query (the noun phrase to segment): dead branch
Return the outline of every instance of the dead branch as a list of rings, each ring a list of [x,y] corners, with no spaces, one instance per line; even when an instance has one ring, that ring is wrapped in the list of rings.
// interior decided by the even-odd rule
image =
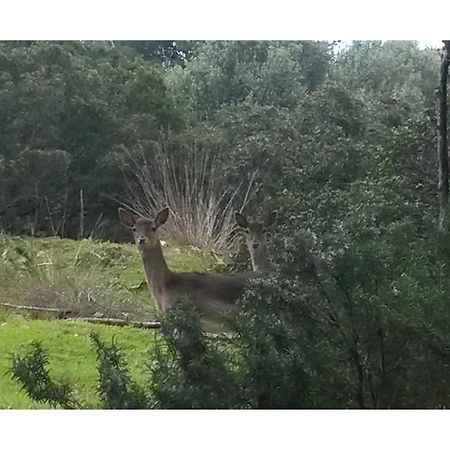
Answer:
[[[75,311],[70,310],[22,305],[18,305],[7,303],[0,303],[0,307],[30,311],[51,312],[57,314],[57,318],[70,322],[85,322],[117,326],[129,326],[146,329],[159,329],[161,325],[160,321],[154,321],[142,322],[115,318],[93,317],[66,317]],[[218,339],[230,340],[232,336],[227,333],[206,333],[208,337]]]
[[[8,303],[0,303],[0,307],[3,307],[11,309],[16,309],[30,311],[48,312],[55,313],[57,314],[59,318],[65,318],[63,317],[74,312],[74,310],[43,307],[32,306],[26,305],[19,305]]]
[[[100,324],[119,326],[131,326],[139,328],[150,329],[155,329],[160,328],[161,324],[157,321],[146,322],[132,321],[123,319],[111,318],[82,317],[78,318],[68,318],[64,320],[69,321],[81,321]]]

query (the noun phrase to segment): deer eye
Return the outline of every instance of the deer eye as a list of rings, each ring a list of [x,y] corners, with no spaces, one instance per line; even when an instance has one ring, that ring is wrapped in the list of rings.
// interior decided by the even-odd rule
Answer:
[[[264,228],[263,230],[262,228],[262,233],[266,233],[267,230]]]
[[[136,227],[132,227],[132,231],[135,232],[136,232]]]
[[[152,226],[152,231],[156,231],[157,229],[157,228],[155,225],[153,228]]]

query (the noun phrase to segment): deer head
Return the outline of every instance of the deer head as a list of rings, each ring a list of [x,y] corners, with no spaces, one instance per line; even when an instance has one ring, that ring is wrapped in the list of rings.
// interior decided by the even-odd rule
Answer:
[[[158,228],[166,222],[169,214],[169,206],[158,212],[154,219],[147,218],[136,215],[122,208],[118,210],[120,219],[123,224],[132,229],[135,241],[140,251],[154,247],[159,244]]]
[[[247,246],[250,253],[252,264],[254,270],[266,270],[270,269],[272,265],[269,252],[266,233],[268,228],[272,226],[276,219],[276,212],[272,212],[261,221],[256,220],[251,222],[248,218],[241,213],[235,211],[235,219],[237,223],[245,232]]]

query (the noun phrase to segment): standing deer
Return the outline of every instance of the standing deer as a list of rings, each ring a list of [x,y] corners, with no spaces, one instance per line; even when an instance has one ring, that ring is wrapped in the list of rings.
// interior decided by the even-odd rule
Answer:
[[[167,207],[158,213],[154,219],[137,216],[122,208],[118,210],[120,220],[133,231],[135,241],[143,263],[149,289],[160,312],[164,314],[179,300],[184,296],[189,295],[199,310],[208,317],[213,317],[219,314],[228,312],[236,309],[236,301],[243,293],[245,281],[255,274],[223,275],[192,272],[178,273],[170,270],[166,263],[158,235],[158,228],[165,223],[169,215],[169,208]]]
[[[269,250],[266,236],[266,232],[269,227],[272,226],[276,219],[276,212],[273,212],[262,221],[250,221],[241,213],[235,211],[235,219],[238,225],[245,230],[246,236],[246,243],[250,253],[252,267],[255,272],[272,272],[277,270],[278,266],[272,262]]]

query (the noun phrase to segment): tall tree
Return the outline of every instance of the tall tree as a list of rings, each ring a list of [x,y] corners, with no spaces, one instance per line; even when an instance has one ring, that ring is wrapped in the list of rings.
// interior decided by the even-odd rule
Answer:
[[[185,41],[163,40],[161,41],[114,41],[114,44],[120,47],[127,47],[141,55],[146,60],[158,63],[167,66],[178,64],[182,64],[192,51],[196,44],[196,41]]]
[[[107,42],[74,42],[38,41],[29,43],[0,41],[0,120],[2,124],[0,132],[0,229],[15,233],[31,233],[54,234],[75,237],[79,236],[80,214],[80,192],[82,189],[86,218],[83,226],[88,234],[97,223],[99,231],[109,229],[108,220],[115,220],[116,204],[107,197],[121,194],[117,181],[127,169],[122,161],[125,148],[136,148],[138,142],[145,142],[159,136],[160,130],[169,127],[175,130],[178,122],[172,111],[171,102],[166,91],[163,70],[152,62],[144,61],[142,57],[129,55]]]
[[[448,150],[447,135],[447,88],[450,48],[450,41],[442,41],[444,45],[441,62],[440,71],[440,84],[438,92],[439,111],[438,122],[438,185],[440,212],[439,215],[439,223],[441,230],[448,230],[448,206],[449,184]]]

